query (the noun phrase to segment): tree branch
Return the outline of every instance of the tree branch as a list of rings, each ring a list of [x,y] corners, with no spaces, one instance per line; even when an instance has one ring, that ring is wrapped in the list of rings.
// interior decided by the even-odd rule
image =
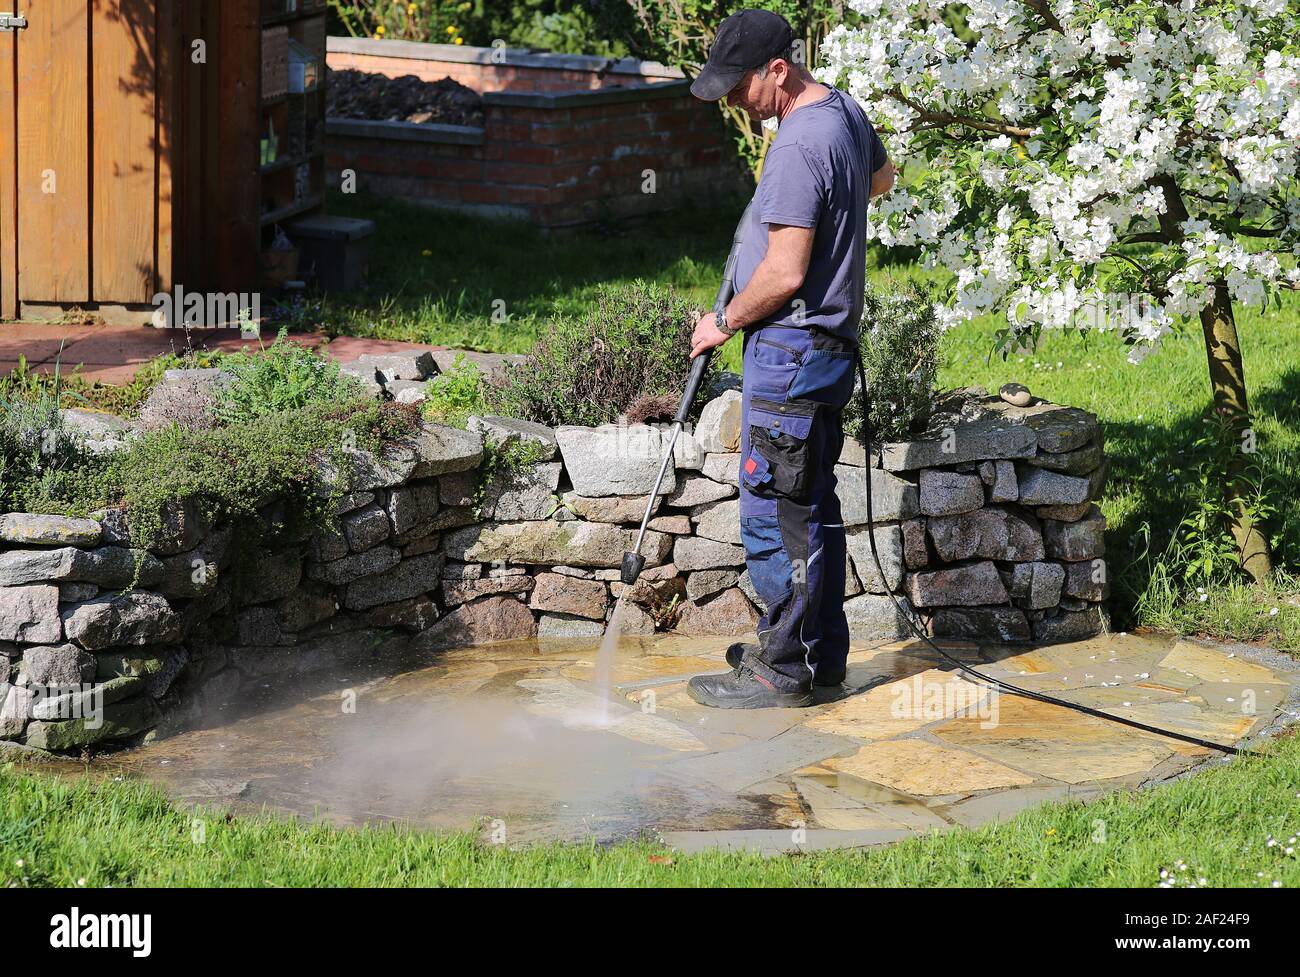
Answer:
[[[1033,134],[1032,130],[984,120],[975,119],[946,112],[938,112],[927,109],[922,105],[907,97],[895,89],[884,93],[913,109],[921,121],[935,123],[940,126],[962,125],[973,129],[1029,139]]]

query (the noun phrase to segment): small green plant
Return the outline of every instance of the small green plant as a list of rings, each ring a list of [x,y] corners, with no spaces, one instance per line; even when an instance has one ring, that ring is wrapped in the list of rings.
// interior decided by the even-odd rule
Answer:
[[[870,399],[870,422],[873,436],[880,441],[904,440],[923,426],[933,408],[942,330],[938,324],[932,300],[917,284],[911,283],[903,287],[887,290],[867,289],[860,329],[861,353]],[[844,411],[845,437],[858,438],[861,430],[861,405],[857,394]]]
[[[303,408],[314,403],[343,404],[360,396],[362,391],[358,381],[340,371],[338,364],[307,346],[289,340],[283,328],[272,345],[252,352],[246,349],[226,357],[222,367],[232,373],[232,380],[225,390],[217,411],[220,421],[229,424],[239,424],[260,416]]]
[[[25,360],[19,363],[21,377],[0,392],[0,511],[26,508],[25,501],[43,496],[69,472],[77,469],[86,461],[87,453],[76,437],[64,427],[59,407],[64,395],[59,359],[48,381],[27,370]]]
[[[465,360],[463,353],[458,353],[451,367],[426,383],[426,399],[423,403],[422,410],[425,417],[438,423],[463,429],[469,416],[486,412],[484,399],[485,379],[481,370],[475,363]]]
[[[671,288],[637,281],[625,286],[604,286],[598,292],[596,304],[577,317],[557,320],[549,334],[540,339],[530,357],[489,384],[484,397],[491,412],[554,426],[565,424],[592,426],[612,422],[646,398],[679,397],[691,369],[690,338],[697,315],[687,300]],[[702,398],[697,399],[696,410],[702,409]],[[716,357],[710,370],[718,369]]]

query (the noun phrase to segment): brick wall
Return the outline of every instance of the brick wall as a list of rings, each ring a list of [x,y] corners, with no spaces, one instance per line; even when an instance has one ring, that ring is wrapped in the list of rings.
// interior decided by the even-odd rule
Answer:
[[[331,38],[329,63],[332,68],[354,67],[394,76],[414,73],[433,81],[449,75],[484,94],[484,128],[334,120],[327,125],[327,177],[336,186],[344,169],[355,170],[359,188],[419,203],[476,213],[523,218],[546,227],[562,227],[610,217],[638,216],[705,202],[743,190],[743,180],[715,107],[694,100],[679,72],[643,62],[505,52],[502,63],[491,62],[492,50]]]

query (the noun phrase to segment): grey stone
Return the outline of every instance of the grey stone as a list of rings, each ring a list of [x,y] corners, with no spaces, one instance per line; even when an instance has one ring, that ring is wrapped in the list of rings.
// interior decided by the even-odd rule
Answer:
[[[1084,475],[1095,469],[1103,461],[1103,449],[1100,443],[1092,443],[1072,451],[1061,453],[1053,453],[1042,451],[1027,460],[1027,464],[1070,475]]]
[[[340,364],[340,372],[355,379],[365,394],[374,398],[381,398],[384,391],[383,386],[378,379],[374,368],[364,364],[351,362]]]
[[[1032,623],[1034,641],[1048,643],[1063,642],[1081,640],[1104,632],[1109,624],[1103,609],[1095,605],[1087,611],[1063,611],[1056,615]]]
[[[412,640],[418,650],[436,650],[453,647],[468,647],[492,641],[530,638],[537,635],[538,626],[532,613],[524,603],[511,595],[494,595],[456,607],[430,628]]]
[[[336,503],[334,509],[334,515],[342,515],[365,507],[376,500],[376,495],[372,492],[356,492],[341,496]]]
[[[1017,607],[940,607],[930,616],[929,629],[931,636],[974,641],[1001,642],[1028,642],[1031,637],[1030,625],[1024,612]]]
[[[141,676],[121,676],[84,688],[73,688],[58,694],[38,695],[31,707],[30,714],[32,719],[49,721],[58,720],[71,720],[90,716],[102,707],[143,692],[146,682]]]
[[[1058,505],[1040,506],[1035,510],[1038,517],[1044,520],[1049,519],[1064,522],[1073,522],[1085,517],[1093,506],[1090,502],[1083,502],[1073,505]]]
[[[440,501],[443,506],[463,507],[473,505],[478,487],[478,472],[474,470],[447,473],[439,477],[437,482]]]
[[[1042,535],[1036,519],[1031,515],[1023,515],[998,507],[988,507],[959,515],[929,518],[928,528],[935,552],[941,561],[954,562],[975,557],[1008,561],[1041,560],[1045,555]]]
[[[523,363],[528,357],[524,354],[494,353],[462,349],[435,349],[430,352],[440,373],[446,373],[453,368],[458,359],[473,364],[490,379],[507,373],[511,367]]]
[[[57,686],[76,685],[93,681],[96,674],[96,659],[94,655],[70,643],[55,646],[35,646],[26,648],[23,653],[20,668],[23,684],[30,686]]]
[[[739,476],[740,454],[736,453],[711,453],[707,454],[701,471],[704,476],[714,481],[738,487],[739,483]]]
[[[537,640],[575,639],[596,638],[603,636],[605,628],[603,621],[562,613],[542,613],[537,624]]]
[[[1107,599],[1110,595],[1110,583],[1107,565],[1103,559],[1096,558],[1084,561],[1070,563],[1065,566],[1065,578],[1064,593],[1072,597],[1093,602],[1099,602]]]
[[[1105,556],[1105,520],[1100,510],[1093,504],[1086,516],[1073,522],[1060,522],[1053,520],[1043,520],[1042,524],[1046,552],[1049,557],[1070,562],[1077,562]]]
[[[919,569],[927,566],[929,559],[928,547],[926,540],[926,520],[922,518],[918,518],[901,522],[901,528],[903,543],[904,560],[907,569]]]
[[[861,585],[865,591],[872,593],[884,593],[897,590],[903,579],[904,571],[903,539],[901,528],[896,525],[876,525],[873,534],[881,566],[886,574],[883,580],[870,548],[870,539],[865,528],[848,533],[846,537],[847,547]]]
[[[1026,465],[1019,468],[1018,475],[1021,503],[1027,505],[1071,505],[1080,503],[1088,499],[1089,483],[1086,479]]]
[[[309,578],[336,585],[343,585],[360,578],[384,572],[399,564],[401,560],[401,553],[392,546],[381,545],[366,551],[329,562],[309,565],[307,572]]]
[[[730,485],[702,476],[688,475],[678,471],[674,490],[663,499],[664,505],[680,508],[688,508],[731,497],[737,495],[737,487],[734,482]]]
[[[604,620],[608,601],[608,591],[604,582],[596,580],[587,580],[554,573],[543,572],[535,576],[529,606],[535,610],[566,614]]]
[[[862,468],[867,466],[867,452],[860,440],[846,437],[836,464]],[[876,460],[873,456],[872,467],[876,466]]]
[[[1058,562],[1020,562],[1010,569],[1008,591],[1013,601],[1018,607],[1037,610],[1055,606],[1059,603],[1065,578],[1065,570]]]
[[[444,550],[448,557],[466,562],[494,562],[601,567],[621,567],[624,552],[630,551],[636,543],[637,531],[603,523],[544,521],[511,523],[479,523],[449,532],[444,539]],[[647,530],[641,551],[649,567],[666,561],[673,544],[673,536]]]
[[[0,641],[18,641],[32,643],[54,644],[64,638],[59,612],[59,591],[57,586],[45,584],[36,584],[26,586],[0,587]]]
[[[280,629],[280,617],[276,609],[268,606],[256,606],[240,611],[236,619],[236,639],[240,645],[251,646],[273,646],[292,643],[292,639],[287,637]]]
[[[207,521],[197,501],[192,499],[170,501],[164,505],[162,511],[162,527],[156,538],[148,548],[158,556],[171,556],[194,549],[203,539],[209,528]]]
[[[316,562],[325,563],[341,559],[349,554],[347,540],[342,531],[341,521],[335,519],[312,535],[309,541],[309,546],[312,557]]]
[[[221,573],[233,536],[229,526],[208,535],[194,550],[157,560],[150,556],[147,561],[159,562],[158,573],[152,573],[152,568],[142,567],[140,584],[154,589],[168,597],[195,598],[214,592],[221,581]],[[264,570],[259,561],[258,570]]]
[[[690,519],[687,515],[667,515],[651,518],[647,524],[648,529],[650,529],[675,535],[689,535],[693,532]]]
[[[1013,502],[1019,498],[1019,487],[1013,462],[1000,460],[993,463],[994,477],[990,490],[989,497],[990,502]]]
[[[290,547],[273,553],[263,553],[256,560],[256,573],[248,574],[241,582],[240,599],[248,603],[263,603],[280,600],[289,596],[298,588],[303,576],[303,565],[301,556],[295,548]]]
[[[143,690],[155,699],[161,699],[169,690],[191,659],[190,651],[181,644],[144,649],[138,654],[118,652],[102,652],[95,656],[96,664],[95,678],[103,682],[122,677],[136,677],[143,680]]]
[[[399,628],[412,632],[420,632],[431,626],[439,617],[438,607],[430,597],[423,593],[414,597],[387,604],[379,605],[365,612],[364,621],[374,627],[388,629]]]
[[[426,381],[408,380],[395,380],[385,385],[387,391],[398,404],[419,404],[428,399],[428,390]]]
[[[305,589],[299,589],[282,599],[275,605],[279,616],[278,625],[281,630],[290,632],[302,630],[333,617],[340,607],[332,593],[323,593]]]
[[[845,560],[845,588],[844,595],[846,598],[855,596],[864,592],[863,588],[854,569],[851,557],[846,549]]]
[[[340,523],[350,551],[354,553],[360,553],[388,540],[390,532],[389,518],[386,512],[376,504],[372,503],[342,517]]]
[[[979,508],[984,504],[984,490],[980,477],[955,472],[931,469],[923,469],[919,475],[919,501],[921,513],[932,516],[942,516],[969,512]]]
[[[483,457],[483,440],[479,434],[425,421],[421,425],[420,432],[414,442],[416,463],[409,476],[413,479],[420,479],[477,468]]]
[[[135,578],[135,559],[141,559],[140,584],[147,586],[160,579],[162,568],[157,559],[143,550],[130,550],[123,547],[109,546],[90,550],[68,547],[40,550],[13,550],[0,552],[0,586],[16,586],[28,583],[75,581],[103,586],[127,586]]]
[[[561,496],[562,502],[576,513],[578,517],[589,521],[607,523],[639,523],[645,512],[648,495],[644,497],[622,496],[586,497],[572,491],[566,491]],[[656,496],[652,504],[652,512],[657,510],[664,496]]]
[[[94,511],[91,516],[101,524],[103,535],[101,541],[107,545],[129,546],[131,541],[127,514],[124,508],[116,507]]]
[[[476,563],[463,563],[450,561],[442,568],[441,577],[445,580],[465,580],[476,579],[482,576],[483,565]]]
[[[341,602],[344,607],[353,610],[364,610],[377,605],[395,602],[436,590],[439,585],[443,556],[439,553],[432,553],[404,560],[396,566],[384,572],[354,580],[344,587]]]
[[[434,376],[438,371],[433,355],[429,350],[384,354],[363,354],[350,364],[363,369],[373,369],[375,380],[386,385],[398,380],[413,381],[422,381]]]
[[[704,505],[692,509],[690,517],[697,535],[704,538],[736,545],[741,545],[740,527],[739,498],[733,498]]]
[[[737,582],[737,586],[755,606],[761,609],[765,609],[765,605],[752,583],[752,579],[747,568],[741,573]]]
[[[1082,409],[1048,404],[1039,404],[1020,411],[1012,409],[1006,412],[1006,416],[1016,418],[1035,433],[1038,448],[1043,451],[1058,453],[1070,452],[1100,437],[1100,428],[1096,416]]]
[[[699,601],[737,584],[740,574],[735,569],[717,569],[715,570],[702,570],[689,573],[687,577],[686,589],[688,600]]]
[[[1088,499],[1095,500],[1100,498],[1108,481],[1110,469],[1110,460],[1103,458],[1102,463],[1088,475]]]
[[[645,424],[606,424],[594,428],[563,424],[555,432],[566,470],[575,492],[583,496],[646,495],[654,488],[668,445],[661,429]],[[658,492],[667,495],[675,486],[674,461],[670,460]]]
[[[690,430],[682,429],[673,443],[673,460],[675,469],[701,471],[706,457],[706,453]],[[672,425],[657,424],[653,425],[662,432],[663,442],[665,449],[669,438]],[[674,480],[666,474],[665,479],[671,489]]]
[[[841,502],[843,524],[847,527],[866,524],[866,472],[870,474],[872,493],[872,515],[874,521],[892,521],[908,519],[919,514],[918,490],[916,485],[902,478],[877,468],[866,469],[836,464],[837,494]]]
[[[682,537],[677,540],[673,550],[673,560],[679,570],[686,571],[738,567],[745,562],[745,552],[742,546],[717,541],[698,537]]]
[[[484,517],[507,521],[547,519],[556,506],[555,495],[563,466],[560,462],[542,462],[496,476],[486,489],[483,510]]]
[[[595,570],[563,565],[556,565],[550,568],[553,572],[584,579],[619,579],[619,571],[609,570],[601,571],[599,575]],[[610,576],[602,576],[606,573]]]
[[[548,461],[554,458],[559,448],[554,430],[546,425],[530,421],[494,415],[471,415],[467,420],[468,429],[493,440],[500,445],[513,441],[529,442],[537,446],[540,450],[539,460]]]
[[[911,572],[907,575],[908,593],[913,605],[920,607],[931,607],[948,605],[965,606],[1008,603],[1009,597],[993,563],[989,560],[937,570]]]
[[[851,635],[857,640],[891,640],[911,636],[907,615],[915,615],[906,597],[898,597],[898,606],[888,595],[863,594],[844,601],[844,610],[849,623]],[[903,608],[900,614],[899,605]]]
[[[68,751],[83,746],[106,741],[121,740],[152,727],[160,720],[161,714],[154,700],[146,695],[105,706],[97,728],[94,722],[87,718],[56,722],[33,721],[27,728],[25,741],[28,746],[51,751]]]
[[[0,515],[0,540],[24,545],[93,547],[99,543],[103,533],[101,524],[93,519],[26,513],[8,513]]]
[[[715,398],[708,401],[703,408],[694,432],[696,440],[704,452],[735,452],[739,450],[741,435],[741,413],[742,393],[736,390],[726,390]]]
[[[886,443],[882,448],[882,467],[888,471],[908,471],[989,459],[1026,458],[1033,455],[1038,447],[1035,432],[1022,424],[1011,423],[1001,418],[988,418],[980,420],[957,423],[948,428],[928,433],[921,439],[899,443]]]
[[[758,613],[739,588],[729,588],[705,601],[687,601],[682,607],[676,630],[687,635],[738,635],[752,633],[759,620]]]
[[[181,636],[181,619],[163,596],[145,590],[101,596],[66,609],[61,614],[63,629],[69,639],[92,651],[119,645],[174,644]]]
[[[458,580],[442,579],[443,606],[450,607],[468,602],[484,596],[503,593],[528,594],[535,585],[534,578],[526,574]]]

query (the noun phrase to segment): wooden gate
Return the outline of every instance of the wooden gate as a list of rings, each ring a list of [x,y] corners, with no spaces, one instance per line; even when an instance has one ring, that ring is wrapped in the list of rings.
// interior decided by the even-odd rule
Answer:
[[[256,113],[244,103],[257,97],[259,0],[0,0],[0,11],[21,12],[27,26],[0,34],[0,317],[14,318],[39,305],[144,305],[182,279],[186,287],[207,287],[215,278],[226,277],[228,287],[244,285],[256,274],[257,130],[230,140],[232,119],[244,130],[256,126]],[[205,63],[196,65],[189,55],[196,38],[205,45]]]

